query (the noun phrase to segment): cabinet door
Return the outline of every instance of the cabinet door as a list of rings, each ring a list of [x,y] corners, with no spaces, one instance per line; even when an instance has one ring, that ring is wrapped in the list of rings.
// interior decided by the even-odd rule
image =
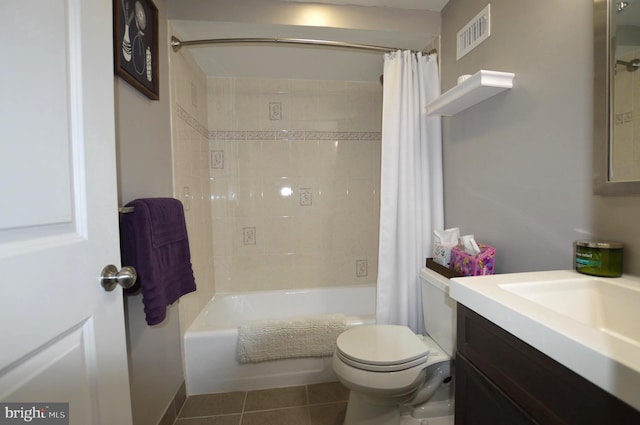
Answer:
[[[457,330],[457,340],[458,358],[462,357],[505,394],[539,423],[546,425],[640,425],[640,412],[595,385],[486,319],[458,303]],[[458,369],[457,379],[459,383],[461,373]]]
[[[456,359],[456,390],[455,425],[530,425],[539,423],[530,417],[519,407],[515,404],[497,387],[483,375],[458,352]]]

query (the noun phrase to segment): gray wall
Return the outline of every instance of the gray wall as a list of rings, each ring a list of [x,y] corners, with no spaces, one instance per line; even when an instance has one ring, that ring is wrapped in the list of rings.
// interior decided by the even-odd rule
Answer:
[[[140,197],[173,197],[172,151],[171,144],[169,70],[168,62],[167,23],[164,1],[154,0],[159,12],[159,51],[160,101],[151,101],[119,77],[115,79],[116,117],[119,198],[120,206]],[[160,325],[150,327],[146,324],[141,295],[125,296],[130,380],[134,425],[156,425],[170,404],[183,379],[178,308],[176,304],[169,309],[167,319]]]
[[[442,13],[441,67],[443,92],[454,86],[459,75],[472,74],[481,69],[515,72],[514,88],[443,121],[445,192],[445,222],[447,227],[459,226],[463,234],[475,233],[476,239],[497,247],[497,273],[573,268],[573,242],[578,239],[597,238],[620,240],[625,243],[625,273],[640,274],[640,231],[636,221],[640,214],[640,196],[605,198],[592,195],[592,89],[593,67],[592,2],[580,0],[553,1],[491,0],[491,37],[457,62],[455,50],[456,33],[487,4],[488,0],[451,0]]]

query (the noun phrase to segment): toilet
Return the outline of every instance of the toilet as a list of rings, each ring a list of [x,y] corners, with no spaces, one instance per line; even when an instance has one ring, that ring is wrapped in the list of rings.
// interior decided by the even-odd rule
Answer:
[[[339,379],[350,391],[344,425],[453,425],[453,392],[452,359],[455,341],[455,301],[449,297],[449,279],[425,267],[420,272],[424,324],[428,336],[417,335],[406,326],[390,325],[370,325],[355,327],[347,330],[338,337],[332,363],[334,371]]]

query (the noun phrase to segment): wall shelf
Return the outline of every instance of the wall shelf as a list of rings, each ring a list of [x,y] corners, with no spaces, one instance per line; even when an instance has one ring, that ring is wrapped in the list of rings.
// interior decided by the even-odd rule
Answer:
[[[513,87],[513,83],[514,73],[500,72],[496,71],[480,70],[469,78],[452,88],[431,102],[426,107],[427,116],[451,116],[483,101],[503,91]]]

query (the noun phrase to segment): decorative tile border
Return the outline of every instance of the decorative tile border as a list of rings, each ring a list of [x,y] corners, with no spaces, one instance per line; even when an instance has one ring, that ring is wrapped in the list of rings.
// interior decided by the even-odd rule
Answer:
[[[305,134],[305,140],[381,140],[381,132],[333,132],[311,131],[306,131]]]
[[[213,134],[214,137],[209,140],[245,140],[247,139],[246,135],[247,131],[215,131],[213,132],[209,132],[210,137]]]
[[[176,110],[178,117],[201,134],[203,136],[208,138],[208,132],[205,126],[200,123],[196,118],[192,116],[183,108],[179,105],[176,104],[177,107]]]
[[[274,131],[247,131],[246,134],[246,140],[275,140],[276,138],[276,132]]]
[[[353,141],[372,141],[381,140],[381,132],[354,132],[312,131],[291,131],[287,130],[277,131],[259,131],[248,130],[246,131],[209,131],[209,139],[212,140],[330,140]]]
[[[346,132],[324,131],[285,130],[275,131],[251,130],[228,131],[216,130],[207,130],[205,126],[200,123],[183,108],[177,104],[177,116],[209,140],[229,140],[233,141],[240,140],[330,140],[353,141],[374,141],[381,140],[381,132]]]
[[[282,130],[278,132],[277,132],[276,136],[278,140],[305,140],[305,132],[300,130]]]

